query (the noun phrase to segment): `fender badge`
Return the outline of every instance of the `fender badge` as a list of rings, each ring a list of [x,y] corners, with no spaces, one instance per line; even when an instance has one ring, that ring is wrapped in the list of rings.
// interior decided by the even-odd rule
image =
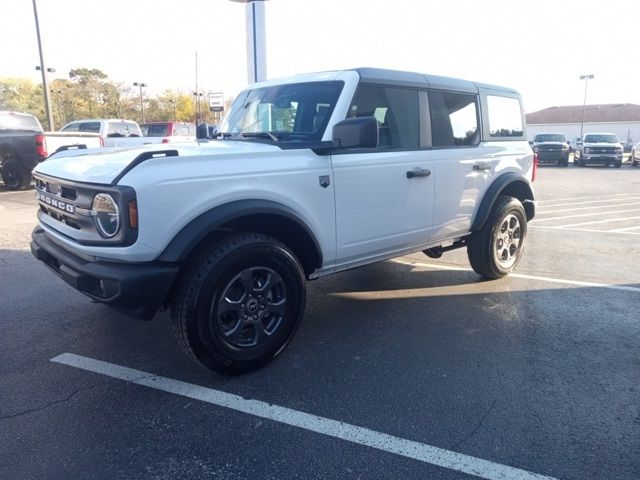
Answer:
[[[330,184],[330,176],[328,175],[321,175],[323,176],[319,176],[319,185],[324,188],[327,188]]]

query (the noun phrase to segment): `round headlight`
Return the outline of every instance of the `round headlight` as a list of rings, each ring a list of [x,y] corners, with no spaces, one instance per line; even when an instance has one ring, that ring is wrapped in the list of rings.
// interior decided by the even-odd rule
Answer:
[[[118,233],[120,226],[120,218],[118,206],[112,197],[109,194],[101,193],[94,197],[92,207],[92,211],[97,229],[100,235],[106,238],[110,238],[114,236]]]
[[[533,148],[533,152],[536,153],[538,152],[538,146],[534,146]]]

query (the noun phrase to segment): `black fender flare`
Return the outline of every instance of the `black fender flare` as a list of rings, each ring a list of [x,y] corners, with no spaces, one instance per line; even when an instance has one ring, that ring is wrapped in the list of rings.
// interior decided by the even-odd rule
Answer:
[[[534,197],[530,185],[519,175],[512,172],[507,172],[496,178],[486,191],[481,202],[473,222],[470,231],[473,232],[482,228],[488,217],[492,208],[500,194],[509,186],[515,187],[522,193],[524,198],[519,198],[523,203],[528,221],[534,217],[535,206],[533,202]]]
[[[216,231],[220,230],[225,224],[242,217],[259,214],[276,215],[287,219],[296,223],[312,241],[318,257],[318,266],[322,265],[322,251],[316,237],[312,231],[298,214],[288,206],[273,201],[257,199],[253,200],[241,200],[232,202],[215,207],[197,216],[179,231],[169,243],[158,258],[159,261],[174,263],[184,261],[205,238]]]

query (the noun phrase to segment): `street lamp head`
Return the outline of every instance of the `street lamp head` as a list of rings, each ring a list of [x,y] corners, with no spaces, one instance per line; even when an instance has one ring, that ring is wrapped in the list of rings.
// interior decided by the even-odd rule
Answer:
[[[149,86],[145,83],[137,82],[133,82],[134,87],[135,86],[142,87],[146,87]]]
[[[582,80],[589,79],[593,79],[594,77],[593,73],[588,75],[582,75],[579,77],[581,81]]]
[[[50,73],[55,73],[56,71],[56,69],[51,67],[49,67],[45,70]],[[41,66],[37,66],[34,68],[38,71],[41,71]]]

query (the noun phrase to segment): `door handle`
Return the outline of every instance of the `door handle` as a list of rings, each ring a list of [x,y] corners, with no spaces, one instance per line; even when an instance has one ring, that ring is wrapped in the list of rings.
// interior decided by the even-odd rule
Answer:
[[[429,169],[418,169],[420,168],[409,171],[407,171],[406,174],[407,178],[412,179],[410,178],[423,177],[428,177],[431,173]]]
[[[476,171],[488,171],[492,169],[492,166],[488,163],[477,163],[473,165],[473,170]]]

